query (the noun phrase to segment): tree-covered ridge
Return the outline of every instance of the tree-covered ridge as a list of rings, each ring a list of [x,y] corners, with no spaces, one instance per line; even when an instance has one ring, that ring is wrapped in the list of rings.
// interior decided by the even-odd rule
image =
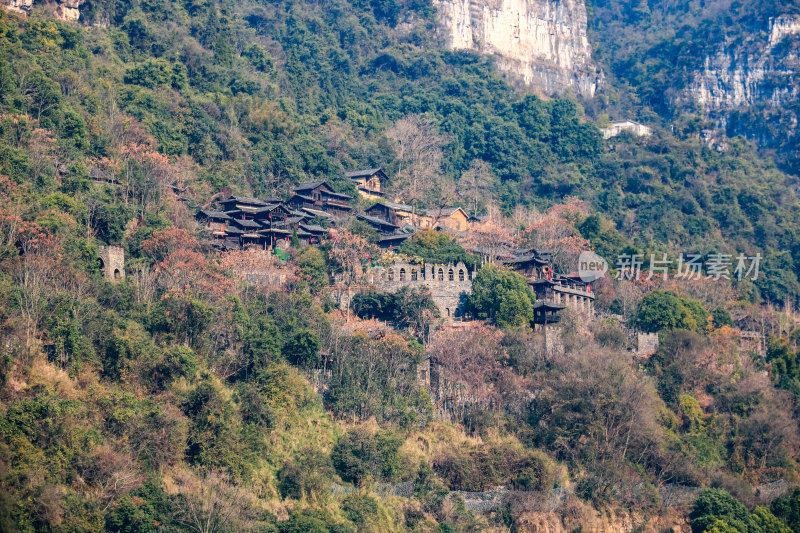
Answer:
[[[110,19],[110,27],[86,30],[37,16],[27,21],[3,14],[3,103],[6,114],[24,113],[41,121],[28,127],[55,131],[61,145],[69,144],[61,155],[63,167],[76,169],[66,180],[79,182],[97,167],[116,175],[126,154],[144,143],[131,135],[130,116],[153,138],[148,147],[181,162],[180,180],[191,181],[196,193],[229,186],[247,193],[269,196],[301,181],[324,179],[344,190],[353,190],[342,176],[345,170],[383,166],[392,175],[402,176],[404,158],[393,137],[383,134],[406,115],[425,116],[443,137],[440,179],[419,198],[423,205],[451,201],[474,207],[475,191],[481,191],[478,210],[494,200],[509,210],[517,204],[546,206],[569,194],[587,199],[640,247],[776,254],[769,262],[782,278],[779,287],[764,287],[764,296],[779,301],[798,292],[793,268],[799,257],[793,232],[798,212],[795,181],[781,173],[740,142],[721,155],[693,141],[660,132],[650,140],[614,139],[608,151],[595,127],[569,99],[547,101],[517,93],[497,75],[489,60],[468,52],[449,52],[436,45],[428,8],[406,9],[394,26],[374,14],[375,6],[341,3],[325,7],[304,3],[290,4],[210,3],[190,6],[167,2],[152,4],[89,4],[83,14],[86,21]],[[23,155],[6,152],[1,171],[17,180],[32,167]],[[16,135],[11,124],[3,128],[13,145]],[[406,183],[398,176],[394,191]]]
[[[575,102],[522,96],[502,81],[483,57],[431,48],[429,5],[378,1],[367,3],[142,3],[84,4],[85,27],[59,22],[37,12],[27,19],[0,10],[0,531],[315,531],[521,531],[542,519],[574,531],[615,514],[644,528],[670,528],[659,486],[724,487],[737,501],[720,491],[699,502],[697,518],[744,520],[753,531],[778,519],[796,528],[797,496],[786,495],[767,511],[757,506],[760,484],[797,478],[797,335],[772,346],[764,359],[746,349],[718,306],[727,305],[771,333],[787,332],[790,317],[753,306],[759,296],[748,286],[598,283],[598,307],[660,331],[662,345],[649,361],[634,360],[627,350],[626,326],[613,317],[591,323],[565,312],[562,351],[547,350],[544,336],[528,327],[532,294],[520,276],[492,268],[481,270],[472,304],[488,321],[443,329],[426,293],[404,290],[392,296],[368,294],[352,303],[364,322],[335,307],[333,293],[363,277],[368,240],[342,228],[320,247],[292,245],[279,256],[243,250],[220,252],[207,244],[193,219],[197,206],[233,192],[266,196],[285,193],[297,181],[326,179],[339,189],[353,191],[341,173],[354,167],[384,165],[394,180],[409,168],[395,143],[398,124],[427,124],[444,142],[435,184],[474,182],[457,202],[480,214],[494,198],[503,204],[507,225],[527,246],[556,245],[565,265],[589,246],[610,257],[621,251],[725,247],[772,251],[779,259],[761,289],[774,302],[796,293],[794,195],[773,185],[792,183],[741,143],[723,155],[660,132],[653,140],[618,139],[606,145]],[[449,236],[424,234],[408,243],[408,253],[436,260],[474,259]],[[116,284],[101,276],[97,246],[118,243],[126,250],[126,278]],[[491,513],[474,512],[456,492],[499,488],[518,490]],[[435,399],[422,383],[432,361],[441,387]],[[441,200],[431,186],[417,201],[423,207]],[[643,301],[646,290],[671,290]],[[567,193],[589,200],[560,202]],[[536,511],[559,502],[546,517]],[[525,206],[553,207],[541,213]]]
[[[728,44],[751,43],[755,46],[767,44],[769,20],[784,15],[800,13],[796,4],[790,0],[739,2],[723,0],[676,2],[667,0],[631,1],[588,0],[587,7],[590,13],[589,22],[592,38],[602,45],[596,51],[603,63],[650,107],[659,112],[674,111],[670,107],[679,91],[686,88],[691,79],[691,74],[701,68],[707,56],[712,55]]]
[[[764,99],[772,89],[793,85],[797,74],[792,57],[797,45],[796,39],[789,37],[775,48],[770,49],[770,24],[782,16],[800,14],[796,2],[786,1],[731,2],[726,0],[674,2],[657,0],[649,2],[592,0],[587,2],[591,40],[596,43],[595,55],[608,74],[608,89],[599,99],[601,111],[619,117],[637,116],[644,121],[665,124],[678,120],[688,120],[692,125],[690,134],[718,128],[730,137],[743,136],[758,144],[764,154],[778,162],[781,168],[795,175],[800,171],[796,123],[800,102],[789,94],[778,107]],[[775,59],[783,59],[787,65],[775,69],[764,80],[754,82],[767,94],[754,96],[762,101],[749,105],[743,105],[729,112],[716,110],[708,120],[684,93],[703,72],[706,60],[722,53],[730,57],[734,65],[747,77],[752,61],[766,52]]]

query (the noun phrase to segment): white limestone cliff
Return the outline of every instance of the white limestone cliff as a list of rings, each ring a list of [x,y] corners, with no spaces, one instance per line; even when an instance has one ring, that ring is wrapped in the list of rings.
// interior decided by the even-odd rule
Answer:
[[[33,4],[33,0],[0,0],[0,6],[12,11],[23,13],[27,13],[32,8]]]
[[[786,42],[800,41],[800,16],[784,15],[770,20],[767,42],[757,47],[749,42],[747,46],[726,47],[706,58],[703,70],[695,75],[694,81],[686,91],[686,96],[706,112],[722,111],[763,102],[776,107],[789,99],[800,96],[800,84],[796,83],[800,75],[800,55],[790,47],[783,46]]]
[[[569,89],[586,96],[593,96],[603,76],[592,61],[590,45],[587,34],[587,15],[583,0],[435,0],[442,29],[450,46],[454,49],[468,49],[496,55],[499,69],[521,80],[526,84],[548,94],[563,93]]]
[[[80,19],[80,12],[79,7],[83,4],[85,0],[59,0],[55,2],[55,7],[52,12],[53,16],[61,20],[76,21]],[[34,6],[35,0],[0,0],[0,6],[12,11],[23,13],[28,13]],[[53,4],[45,4],[47,8],[53,9]],[[46,2],[36,2],[37,6]]]
[[[83,4],[85,0],[60,0],[54,14],[58,19],[76,21],[80,18],[79,6]]]

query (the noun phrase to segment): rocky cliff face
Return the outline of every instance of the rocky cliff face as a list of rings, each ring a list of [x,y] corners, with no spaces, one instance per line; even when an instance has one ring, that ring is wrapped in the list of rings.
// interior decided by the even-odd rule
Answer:
[[[583,0],[435,0],[443,30],[451,47],[455,49],[469,49],[496,55],[499,68],[546,94],[563,93],[569,89],[586,96],[593,96],[603,76],[591,59],[591,49],[587,35],[587,15]]]
[[[0,2],[0,6],[15,12],[26,13],[32,8],[33,4],[33,0],[4,0]]]
[[[52,15],[62,20],[66,20],[77,21],[80,17],[79,8],[86,0],[60,0],[55,3],[55,8]],[[34,0],[0,0],[0,6],[4,7],[9,10],[24,13],[29,12],[34,5]],[[37,8],[39,4],[45,2],[37,2]]]
[[[77,21],[80,17],[79,7],[83,4],[85,0],[60,0],[55,12],[55,16],[63,20],[68,20]]]
[[[740,45],[726,45],[714,55],[706,58],[704,69],[696,75],[694,81],[686,91],[686,97],[695,102],[706,112],[723,111],[756,104],[767,104],[776,107],[789,100],[800,96],[800,23],[800,16],[785,15],[770,20],[766,39],[760,36],[747,40]]]

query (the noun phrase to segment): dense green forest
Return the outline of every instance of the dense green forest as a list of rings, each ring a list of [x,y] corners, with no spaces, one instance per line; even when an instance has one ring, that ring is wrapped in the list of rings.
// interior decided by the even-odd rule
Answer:
[[[392,173],[400,164],[395,146],[385,135],[387,129],[406,115],[424,115],[438,127],[444,151],[443,176],[464,192],[468,187],[462,179],[474,165],[489,164],[486,188],[507,211],[519,204],[546,207],[571,194],[588,200],[642,249],[761,254],[777,275],[762,280],[762,296],[777,303],[800,294],[794,268],[799,261],[797,178],[783,174],[746,144],[735,140],[728,151],[719,154],[691,138],[696,122],[677,123],[675,136],[663,131],[650,140],[616,139],[610,152],[574,100],[543,100],[519,94],[500,79],[488,60],[472,53],[445,51],[433,36],[434,13],[430,5],[410,3],[317,5],[312,3],[230,4],[213,2],[196,5],[145,3],[88,4],[81,9],[86,23],[109,20],[109,27],[84,30],[34,17],[24,32],[8,17],[4,20],[3,103],[8,115],[23,113],[57,135],[62,148],[61,165],[75,170],[68,180],[81,182],[93,160],[114,159],[120,139],[113,122],[132,117],[154,140],[152,149],[198,167],[190,175],[204,187],[225,187],[265,195],[286,191],[294,183],[309,179],[327,179],[347,189],[341,178],[344,170],[384,166]],[[30,171],[24,159],[11,151],[2,156],[3,172],[17,181]],[[432,186],[421,202],[431,204],[440,200]],[[100,235],[101,240],[112,242],[118,235]],[[29,73],[15,81],[15,72]]]
[[[533,531],[538,523],[572,529],[629,525],[642,531],[800,531],[800,491],[767,502],[760,488],[798,482],[798,337],[791,316],[765,306],[797,302],[800,229],[796,180],[739,138],[719,153],[691,137],[698,123],[687,119],[644,140],[624,135],[607,142],[585,110],[601,104],[535,97],[506,83],[486,56],[446,50],[436,38],[434,8],[425,0],[226,2],[225,0],[85,2],[79,23],[58,22],[42,7],[25,16],[0,10],[0,522],[0,531],[122,531],[399,532]],[[612,260],[619,251],[762,253],[764,274],[754,283],[723,283],[706,292],[673,285],[643,297],[646,288],[610,281],[596,290],[613,316],[587,325],[565,313],[562,352],[547,351],[542,334],[529,328],[534,296],[518,274],[492,267],[479,270],[469,307],[483,321],[459,330],[443,328],[428,294],[412,291],[392,295],[364,293],[352,302],[357,320],[336,309],[329,280],[348,268],[334,244],[290,248],[285,260],[270,255],[256,260],[279,283],[255,284],[242,271],[248,252],[218,254],[199,236],[194,211],[222,191],[263,196],[284,195],[299,181],[322,180],[353,194],[345,170],[382,166],[399,196],[411,189],[396,132],[408,117],[427,125],[440,167],[410,200],[422,208],[454,202],[476,215],[496,207],[533,239],[554,227]],[[399,252],[430,260],[479,261],[451,238],[428,233],[406,241]],[[763,356],[741,348],[728,308],[775,335]],[[634,361],[626,347],[628,325],[660,333],[661,346],[651,359]],[[126,252],[126,279],[112,284],[101,275],[97,247],[120,244]],[[436,404],[418,381],[418,368],[436,360],[450,401]],[[510,490],[496,511],[484,514],[464,504],[468,491]],[[704,488],[695,502],[668,506],[663,487]],[[346,240],[376,254],[369,240],[345,232]]]

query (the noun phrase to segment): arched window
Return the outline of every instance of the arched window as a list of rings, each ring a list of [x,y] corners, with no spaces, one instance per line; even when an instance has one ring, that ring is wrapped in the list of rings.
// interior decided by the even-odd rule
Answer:
[[[450,281],[454,281],[454,273],[453,269],[449,269],[448,276],[448,280]]]
[[[388,268],[388,281],[394,281],[394,271],[391,267],[389,270]]]
[[[449,319],[450,316],[450,308],[446,308],[446,314]]]
[[[406,270],[403,268],[401,268],[399,272],[399,280],[401,281],[405,281],[406,274]]]
[[[459,281],[464,281],[465,279],[464,269],[459,269],[458,273]]]
[[[438,273],[438,280],[443,281],[444,277],[443,269],[441,268],[439,268]]]
[[[418,277],[417,271],[416,269],[412,269],[411,274],[411,280],[413,281],[417,281],[417,275]]]
[[[113,273],[114,279],[120,279],[121,275],[120,271],[119,269],[115,269]]]

